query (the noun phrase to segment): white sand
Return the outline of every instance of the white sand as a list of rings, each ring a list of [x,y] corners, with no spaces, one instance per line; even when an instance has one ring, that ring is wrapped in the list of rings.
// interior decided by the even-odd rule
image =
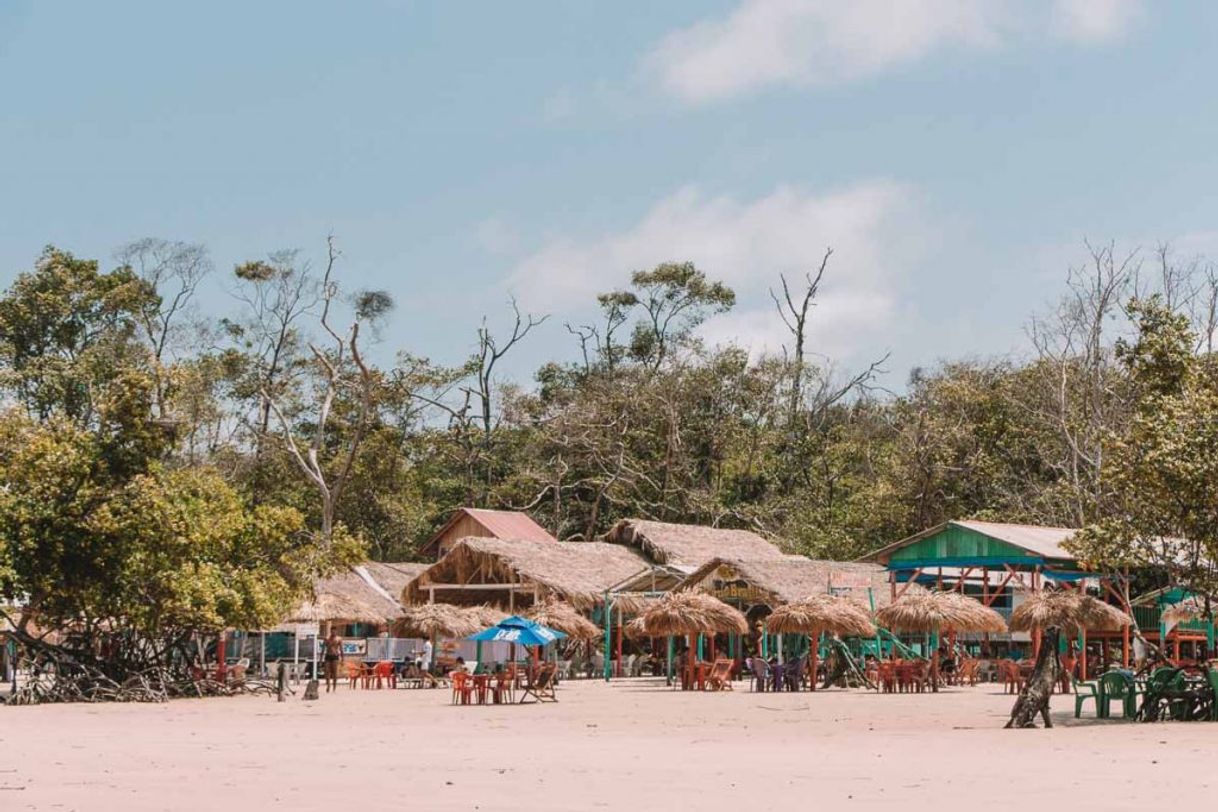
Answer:
[[[346,688],[315,703],[257,698],[185,700],[162,705],[53,706],[0,709],[0,810],[199,810],[272,808],[346,810],[728,809],[751,812],[788,803],[811,809],[1001,809],[1159,809],[1218,799],[1218,724],[1138,724],[1072,719],[1073,697],[1054,697],[1055,730],[1002,731],[1011,700],[992,685],[923,695],[882,695],[843,691],[791,694],[752,694],[742,682],[732,694],[673,693],[648,680],[564,683],[558,704],[499,707],[452,707],[446,690],[350,691]]]

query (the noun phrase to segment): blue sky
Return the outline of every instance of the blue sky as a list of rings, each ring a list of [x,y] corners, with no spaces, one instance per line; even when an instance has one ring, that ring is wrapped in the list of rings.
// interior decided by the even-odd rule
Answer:
[[[108,261],[117,246],[145,235],[206,243],[217,268],[202,302],[210,311],[231,306],[222,293],[233,263],[292,246],[319,259],[327,232],[338,236],[351,285],[389,289],[399,306],[383,333],[382,358],[399,348],[455,363],[468,351],[479,317],[502,324],[509,294],[551,319],[511,366],[523,378],[541,358],[575,353],[561,323],[587,318],[593,293],[621,285],[634,269],[687,258],[739,290],[739,308],[705,327],[709,340],[737,339],[760,353],[782,341],[765,292],[781,272],[799,274],[832,245],[836,252],[816,319],[815,347],[849,365],[892,349],[890,385],[899,386],[906,370],[941,358],[1020,351],[1027,317],[1055,297],[1067,266],[1084,260],[1084,238],[1134,248],[1172,240],[1181,254],[1218,253],[1218,110],[1205,89],[1217,72],[1214,3],[1124,0],[737,0],[733,2],[483,4],[380,2],[0,2],[0,284],[27,269],[47,242]]]

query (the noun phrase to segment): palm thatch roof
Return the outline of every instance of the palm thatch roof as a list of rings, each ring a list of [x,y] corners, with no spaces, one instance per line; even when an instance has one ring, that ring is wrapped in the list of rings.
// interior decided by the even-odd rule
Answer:
[[[876,612],[876,622],[892,631],[911,632],[936,632],[950,629],[960,632],[1005,632],[1007,628],[1003,618],[997,612],[974,599],[956,592],[928,592],[920,594],[907,594]]]
[[[430,565],[425,563],[399,562],[382,562],[366,561],[361,565],[370,577],[396,602],[400,599],[401,592],[408,582],[423,572]]]
[[[517,543],[510,540],[470,537],[460,541],[441,559],[408,583],[402,591],[402,602],[409,605],[427,602],[433,589],[437,600],[460,604],[492,603],[504,608],[509,604],[509,591],[504,585],[513,585],[515,607],[519,609],[550,596],[566,601],[581,610],[600,604],[609,588],[646,568],[646,564],[637,553],[623,546],[598,542]]]
[[[812,595],[834,594],[852,598],[863,605],[880,607],[890,603],[891,590],[888,571],[878,564],[807,559],[801,556],[785,556],[781,558],[748,559],[716,557],[702,565],[677,586],[677,590],[700,589],[718,597],[775,607],[801,600]],[[920,593],[924,589],[912,584],[908,590]]]
[[[1012,614],[1009,628],[1015,631],[1027,631],[1055,626],[1061,628],[1064,633],[1075,634],[1083,630],[1114,631],[1133,624],[1133,619],[1126,613],[1098,599],[1075,590],[1037,591],[1028,595]]]
[[[548,598],[541,603],[534,606],[526,613],[527,617],[544,626],[564,632],[571,638],[589,640],[598,638],[601,634],[601,630],[569,604],[552,598]]]
[[[667,593],[655,606],[631,623],[632,633],[655,637],[674,635],[732,632],[742,634],[747,632],[748,626],[745,616],[735,608],[705,593],[689,591]]]
[[[486,623],[481,609],[477,607],[462,608],[448,604],[437,603],[406,607],[402,617],[395,623],[394,630],[395,634],[402,637],[441,638],[461,638],[493,625],[497,620]]]
[[[871,637],[876,631],[867,611],[859,604],[848,598],[824,594],[818,594],[777,607],[766,619],[766,627],[772,633],[792,633],[815,634],[822,632],[844,636]]]
[[[636,548],[654,563],[681,567],[690,572],[714,558],[783,559],[785,554],[775,545],[752,531],[658,522],[636,519],[627,519],[618,522],[602,537],[605,542]]]
[[[322,622],[338,622],[380,624],[393,620],[401,615],[401,607],[382,589],[375,585],[356,567],[317,581],[313,586],[313,596],[297,606],[284,618],[285,622],[305,623]]]

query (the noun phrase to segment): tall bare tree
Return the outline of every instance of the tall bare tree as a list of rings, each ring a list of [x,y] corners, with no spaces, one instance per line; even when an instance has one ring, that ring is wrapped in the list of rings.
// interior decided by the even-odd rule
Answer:
[[[279,424],[283,441],[292,458],[319,495],[321,510],[321,537],[326,546],[332,543],[336,508],[373,414],[378,380],[362,357],[359,343],[361,324],[379,318],[393,306],[388,294],[377,291],[361,292],[354,299],[354,317],[349,326],[341,330],[334,325],[336,304],[340,297],[340,289],[332,274],[340,254],[332,236],[327,239],[327,264],[320,283],[320,312],[318,319],[324,343],[309,343],[317,376],[315,413],[307,442],[301,441],[273,392],[264,388],[261,394],[267,409],[274,414]],[[348,399],[355,409],[341,430],[334,426],[336,399]]]

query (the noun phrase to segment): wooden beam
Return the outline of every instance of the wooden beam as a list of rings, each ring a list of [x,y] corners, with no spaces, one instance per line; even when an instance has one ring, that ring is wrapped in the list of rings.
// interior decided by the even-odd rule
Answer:
[[[923,570],[920,566],[914,572],[901,588],[900,590],[894,593],[894,600],[902,597],[915,582],[918,577],[922,574]],[[894,588],[895,586],[895,574],[894,576]]]
[[[523,587],[523,584],[431,584],[428,588],[431,593],[437,590],[469,590],[474,591],[507,590],[516,591]]]

